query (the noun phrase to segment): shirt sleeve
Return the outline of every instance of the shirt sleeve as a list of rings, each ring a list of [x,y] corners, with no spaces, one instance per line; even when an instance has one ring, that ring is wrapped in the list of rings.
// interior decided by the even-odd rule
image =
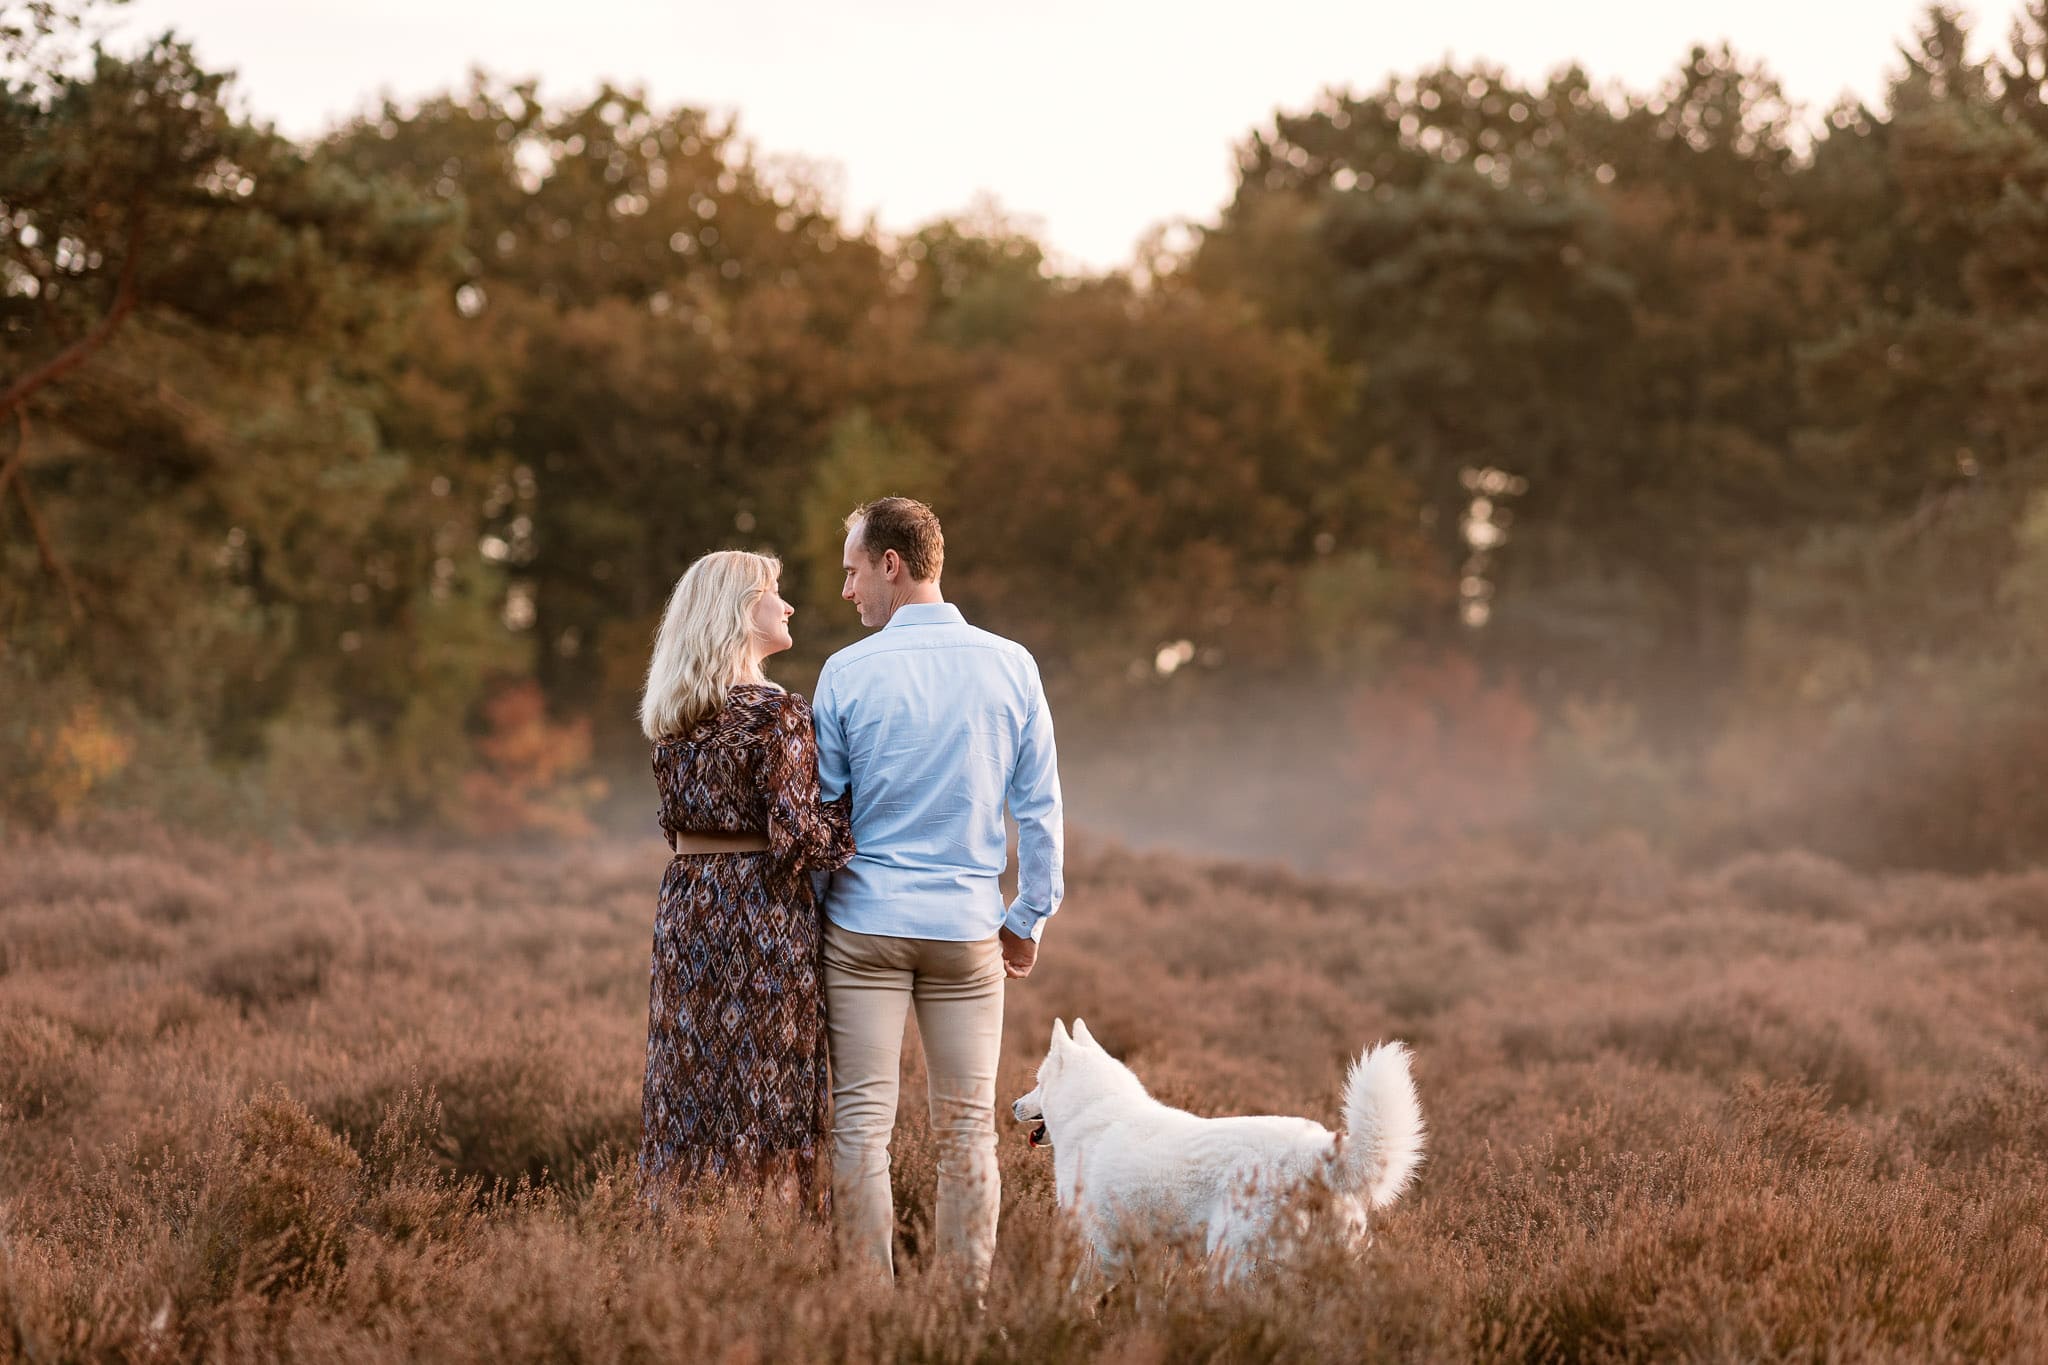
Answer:
[[[821,799],[829,801],[847,797],[850,793],[850,764],[844,726],[832,674],[828,669],[819,679],[816,699],[812,706],[817,756],[817,780]]]
[[[1031,666],[1029,680],[1032,708],[1021,734],[1018,754],[1007,792],[1009,810],[1019,827],[1018,851],[1019,873],[1018,894],[1004,917],[1004,923],[1013,933],[1037,940],[1064,897],[1063,868],[1064,844],[1063,811],[1052,717],[1036,667]]]
[[[784,696],[768,738],[764,775],[769,816],[770,853],[780,863],[813,870],[841,868],[854,854],[847,800],[821,801],[817,772],[818,757],[811,708],[800,695]]]

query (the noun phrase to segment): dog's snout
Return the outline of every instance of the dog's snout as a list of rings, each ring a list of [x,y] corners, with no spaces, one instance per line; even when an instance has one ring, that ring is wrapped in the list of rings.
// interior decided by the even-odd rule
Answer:
[[[1035,1095],[1026,1095],[1016,1100],[1013,1104],[1013,1117],[1019,1121],[1026,1121],[1040,1117],[1040,1112]]]

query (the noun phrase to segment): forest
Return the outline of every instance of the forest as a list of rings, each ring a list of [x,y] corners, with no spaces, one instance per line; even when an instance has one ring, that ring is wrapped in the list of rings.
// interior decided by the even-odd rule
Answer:
[[[1865,868],[2010,869],[2048,851],[2048,364],[2048,4],[2033,0],[2006,35],[1971,37],[1959,12],[1932,7],[1903,41],[1881,107],[1794,108],[1763,64],[1721,46],[1682,52],[1657,88],[1630,91],[1573,66],[1526,87],[1483,64],[1405,73],[1374,89],[1307,91],[1236,145],[1236,192],[1214,221],[1162,223],[1121,272],[1067,275],[994,200],[899,235],[848,223],[794,149],[759,148],[736,121],[613,88],[564,104],[521,75],[497,75],[294,142],[238,111],[231,83],[173,33],[118,51],[87,41],[106,0],[48,0],[6,12],[0,169],[0,822],[27,831],[140,814],[212,832],[506,836],[651,830],[651,794],[633,714],[656,612],[679,571],[704,550],[743,545],[781,555],[799,643],[780,680],[799,689],[859,627],[837,597],[840,518],[867,497],[910,492],[937,507],[949,533],[947,595],[1039,656],[1058,712],[1077,816],[1103,830],[1373,875],[1630,829],[1686,858],[1798,844]]]

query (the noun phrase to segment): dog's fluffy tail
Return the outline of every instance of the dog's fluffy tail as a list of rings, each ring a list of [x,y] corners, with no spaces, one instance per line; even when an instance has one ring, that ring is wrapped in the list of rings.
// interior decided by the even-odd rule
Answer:
[[[1343,1107],[1346,1132],[1339,1156],[1340,1179],[1347,1187],[1364,1192],[1373,1208],[1384,1208],[1398,1199],[1413,1176],[1423,1154],[1425,1129],[1410,1070],[1410,1051],[1399,1041],[1368,1048],[1351,1067],[1346,1080]]]

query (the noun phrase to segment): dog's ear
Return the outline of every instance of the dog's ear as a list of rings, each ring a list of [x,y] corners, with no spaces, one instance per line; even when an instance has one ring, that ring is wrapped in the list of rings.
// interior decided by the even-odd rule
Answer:
[[[1084,1021],[1077,1017],[1073,1026],[1073,1038],[1077,1042],[1100,1050],[1100,1046],[1089,1032]]]
[[[1055,1052],[1071,1042],[1064,1023],[1056,1017],[1052,1023],[1051,1042],[1051,1047]]]

